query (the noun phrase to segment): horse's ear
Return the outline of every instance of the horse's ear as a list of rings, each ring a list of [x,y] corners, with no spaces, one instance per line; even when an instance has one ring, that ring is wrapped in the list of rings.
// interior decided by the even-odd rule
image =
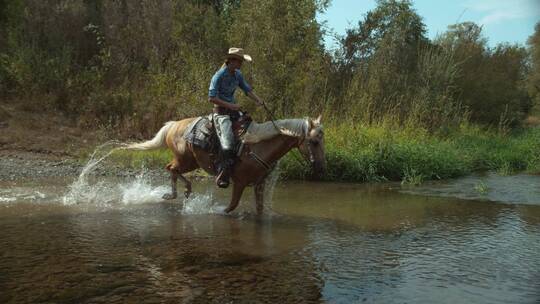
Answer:
[[[308,131],[313,129],[314,127],[314,123],[313,119],[308,117],[307,122],[308,120]]]
[[[322,121],[322,115],[320,115],[313,121],[314,125],[318,126],[321,125]]]

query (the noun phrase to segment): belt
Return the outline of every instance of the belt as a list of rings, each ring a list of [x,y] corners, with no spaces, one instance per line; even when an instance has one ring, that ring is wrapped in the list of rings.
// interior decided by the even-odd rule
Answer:
[[[238,120],[240,116],[240,115],[238,111],[231,110],[227,108],[218,106],[215,106],[213,109],[213,113],[220,115],[226,115],[230,116],[232,120]]]

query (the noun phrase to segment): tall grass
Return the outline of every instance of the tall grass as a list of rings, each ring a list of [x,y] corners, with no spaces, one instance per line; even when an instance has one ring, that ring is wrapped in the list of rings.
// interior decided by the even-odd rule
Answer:
[[[540,174],[540,128],[524,129],[508,135],[503,135],[495,131],[487,130],[476,126],[464,124],[445,136],[431,134],[421,129],[408,128],[402,129],[394,128],[387,125],[358,125],[334,122],[325,124],[325,147],[327,163],[327,170],[324,180],[329,181],[367,182],[398,181],[409,184],[418,184],[426,180],[443,179],[463,176],[474,172],[490,170],[503,174],[509,174],[521,171]],[[113,154],[112,159],[118,164],[128,167],[136,167],[145,166],[155,168],[162,168],[170,161],[172,154],[165,150],[144,152],[121,151]],[[280,163],[281,179],[307,179],[311,170],[293,154],[298,151],[291,151]]]
[[[325,179],[331,181],[341,181],[370,182],[391,180],[414,184],[427,180],[457,177],[480,171],[491,170],[506,174],[522,171],[533,173],[540,173],[540,128],[525,129],[510,135],[502,135],[496,132],[469,125],[463,125],[446,136],[432,135],[422,130],[389,128],[384,126],[357,126],[342,124],[334,125],[326,124],[326,144],[327,172]],[[310,171],[292,157],[287,156],[282,163],[282,177],[295,179],[308,177]]]

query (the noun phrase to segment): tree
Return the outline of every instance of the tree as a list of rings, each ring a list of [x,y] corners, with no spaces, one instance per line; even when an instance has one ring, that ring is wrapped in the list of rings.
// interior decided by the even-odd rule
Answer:
[[[251,69],[246,75],[251,78],[251,82],[263,98],[267,100],[272,110],[284,116],[297,112],[310,113],[319,110],[324,98],[323,92],[325,75],[324,70],[324,48],[322,44],[322,33],[320,27],[315,18],[316,13],[325,7],[325,2],[306,0],[253,0],[244,2],[233,14],[233,22],[227,33],[229,44],[233,46],[243,46],[253,57],[253,63],[245,65],[245,69]]]
[[[458,89],[457,96],[472,113],[473,119],[476,120],[484,107],[487,87],[483,85],[485,76],[483,69],[486,64],[486,47],[487,42],[481,33],[483,28],[472,22],[465,22],[449,26],[448,31],[436,39],[435,43],[443,47],[446,52],[451,53],[455,61],[458,63],[460,71],[455,83]]]
[[[531,62],[531,67],[530,72],[527,79],[527,86],[529,95],[533,101],[533,102],[536,107],[540,107],[540,22],[538,22],[535,27],[535,33],[529,37],[528,42],[530,56]]]
[[[481,123],[496,125],[502,122],[506,124],[517,124],[530,109],[529,101],[525,93],[523,83],[526,71],[525,67],[526,53],[524,48],[517,45],[500,44],[493,48],[487,47],[487,41],[483,36],[481,27],[470,21],[449,26],[448,31],[434,41],[452,55],[459,68],[459,72],[455,82],[456,88],[456,96],[469,111],[471,120]]]
[[[348,30],[346,37],[342,40],[343,52],[342,64],[343,68],[339,72],[346,76],[350,75],[350,79],[343,80],[350,85],[343,90],[347,92],[344,97],[343,110],[347,109],[357,112],[360,118],[369,122],[377,121],[392,113],[398,121],[407,116],[410,103],[410,90],[417,80],[418,58],[419,50],[428,44],[428,40],[425,35],[426,31],[421,17],[415,12],[410,1],[384,0],[379,0],[375,9],[367,13],[356,29]]]
[[[407,0],[402,1],[394,0],[377,0],[377,6],[374,10],[367,13],[364,19],[360,21],[357,28],[347,30],[347,34],[341,43],[344,49],[344,56],[347,63],[355,65],[367,61],[373,57],[377,51],[382,47],[391,45],[395,49],[401,49],[401,51],[406,52],[412,49],[413,53],[417,45],[422,41],[427,41],[425,26],[421,18],[412,7],[411,1]]]

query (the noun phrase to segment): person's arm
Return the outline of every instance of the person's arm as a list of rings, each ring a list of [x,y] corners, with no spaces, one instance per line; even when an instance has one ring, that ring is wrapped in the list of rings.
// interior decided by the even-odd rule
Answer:
[[[253,100],[260,106],[263,104],[261,99],[254,93],[252,87],[247,83],[243,77],[243,76],[239,70],[238,72],[239,82],[239,86],[245,93],[245,94]]]
[[[250,98],[256,102],[259,106],[262,106],[263,104],[262,100],[252,91],[249,91],[247,94]]]

